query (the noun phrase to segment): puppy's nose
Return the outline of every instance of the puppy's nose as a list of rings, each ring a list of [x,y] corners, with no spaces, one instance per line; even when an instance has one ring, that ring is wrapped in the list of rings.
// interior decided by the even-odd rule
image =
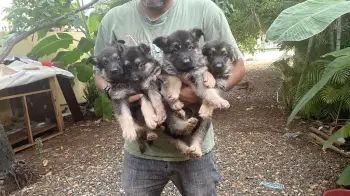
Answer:
[[[223,67],[223,63],[218,63],[217,62],[216,67],[220,68]]]
[[[117,74],[118,73],[118,69],[113,69],[111,70],[112,74]]]
[[[188,63],[189,65],[191,61],[190,58],[184,58],[183,61],[183,63],[187,65]]]

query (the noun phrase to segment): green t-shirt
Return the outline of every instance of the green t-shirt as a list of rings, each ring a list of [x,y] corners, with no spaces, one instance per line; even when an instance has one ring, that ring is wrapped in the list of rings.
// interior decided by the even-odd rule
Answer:
[[[206,41],[217,39],[225,41],[233,45],[234,54],[237,59],[243,57],[232,34],[228,23],[223,12],[215,3],[210,0],[175,0],[166,13],[154,21],[150,20],[143,12],[140,5],[140,0],[134,0],[119,6],[115,7],[108,12],[102,20],[99,29],[96,41],[95,50],[96,55],[107,45],[113,40],[117,39],[121,39],[125,41],[127,45],[133,45],[143,43],[150,45],[151,49],[151,53],[158,61],[162,56],[162,51],[151,43],[157,36],[166,36],[177,30],[183,29],[187,30],[193,28],[202,28],[205,37],[200,40],[200,46]],[[153,142],[149,149],[148,147],[145,153],[141,154],[139,150],[139,146],[137,142],[125,142],[124,147],[127,152],[136,156],[148,159],[162,160],[167,161],[182,161],[187,159],[174,145],[169,142],[168,136],[161,133],[159,138]],[[211,122],[203,143],[203,154],[210,152],[214,146],[214,134]]]

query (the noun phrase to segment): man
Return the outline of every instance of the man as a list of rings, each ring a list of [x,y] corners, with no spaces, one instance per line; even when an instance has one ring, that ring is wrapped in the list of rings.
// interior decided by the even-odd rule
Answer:
[[[159,61],[162,56],[162,51],[151,43],[157,36],[166,36],[175,31],[181,29],[201,28],[204,33],[204,38],[201,43],[215,39],[223,40],[229,42],[233,46],[235,57],[239,60],[232,72],[232,75],[227,86],[230,89],[237,84],[243,78],[245,71],[242,55],[230,30],[229,25],[223,13],[217,5],[210,0],[134,0],[110,10],[103,19],[100,25],[96,41],[95,52],[96,55],[107,45],[114,39],[120,39],[125,41],[127,45],[133,45],[143,43],[150,45],[151,49],[151,54]],[[155,196],[160,195],[166,184],[171,180],[176,186],[182,195],[195,196],[216,195],[216,185],[219,181],[221,177],[215,163],[214,156],[212,152],[214,145],[213,125],[210,123],[203,145],[203,157],[198,160],[189,160],[173,145],[168,142],[167,136],[163,134],[148,148],[144,154],[140,154],[137,142],[125,142],[124,147],[124,163],[122,175],[122,182],[124,190],[127,195],[148,196]],[[189,103],[195,103],[199,101],[198,97],[194,93],[191,88],[184,85],[180,97],[181,101]],[[95,77],[97,88],[107,93],[108,86],[111,86],[97,72]],[[129,98],[129,103],[139,100],[142,95],[136,95]]]

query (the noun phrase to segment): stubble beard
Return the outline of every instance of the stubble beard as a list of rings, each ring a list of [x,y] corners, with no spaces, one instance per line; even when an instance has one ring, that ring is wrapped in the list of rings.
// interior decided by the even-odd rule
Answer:
[[[169,1],[167,0],[141,0],[142,4],[149,9],[154,10],[159,10],[163,9],[166,4]]]

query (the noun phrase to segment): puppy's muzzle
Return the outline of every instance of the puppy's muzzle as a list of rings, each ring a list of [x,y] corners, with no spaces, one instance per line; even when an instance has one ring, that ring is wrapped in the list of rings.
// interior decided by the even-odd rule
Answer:
[[[221,68],[225,65],[222,63],[216,63],[216,67],[219,68]]]
[[[118,69],[112,69],[111,72],[113,74],[117,74],[121,71]]]
[[[190,65],[191,63],[191,59],[187,57],[188,58],[184,58],[182,61],[184,65]]]

